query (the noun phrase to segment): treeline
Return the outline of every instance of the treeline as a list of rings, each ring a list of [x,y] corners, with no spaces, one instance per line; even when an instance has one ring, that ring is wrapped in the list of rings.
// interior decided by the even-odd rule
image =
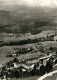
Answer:
[[[21,54],[27,54],[28,52],[32,52],[33,50],[33,48],[31,47],[27,48],[23,48],[17,49],[19,50],[14,53],[11,53],[5,56],[8,57],[12,57],[16,56],[16,57],[20,55]],[[15,54],[15,55],[14,56],[14,54]]]
[[[22,40],[16,41],[12,42],[14,41],[10,42],[3,42],[0,46],[9,46],[18,45],[22,45],[26,44],[35,43],[46,41],[54,41],[54,36],[46,36],[48,37],[43,37],[32,39]]]

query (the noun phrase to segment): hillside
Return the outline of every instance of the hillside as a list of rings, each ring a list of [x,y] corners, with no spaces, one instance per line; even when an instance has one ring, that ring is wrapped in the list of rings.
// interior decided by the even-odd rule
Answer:
[[[51,29],[57,29],[56,25],[57,27],[57,23],[56,23],[50,19],[46,19],[46,21],[43,17],[43,19],[32,19],[32,17],[29,19],[24,19],[24,21],[21,17],[21,19],[19,18],[20,16],[20,13],[18,17],[18,15],[16,15],[14,16],[15,13],[14,12],[1,10],[0,13],[0,34],[1,32],[12,33],[26,33],[31,32],[32,34],[36,34],[40,32],[42,31],[40,30],[43,30],[48,29],[46,30]],[[23,14],[23,16],[24,16],[24,15]],[[34,15],[34,17],[35,17],[35,16]]]

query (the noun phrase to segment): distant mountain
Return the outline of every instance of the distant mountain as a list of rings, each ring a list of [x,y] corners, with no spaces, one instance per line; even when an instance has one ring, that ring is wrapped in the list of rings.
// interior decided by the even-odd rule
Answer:
[[[42,30],[45,29],[57,29],[57,26],[56,28],[57,24],[56,22],[57,18],[57,13],[56,15],[57,12],[56,9],[48,12],[44,11],[43,10],[38,12],[37,9],[33,9],[33,10],[30,9],[26,10],[28,9],[24,10],[23,8],[23,13],[20,9],[20,12],[16,10],[17,11],[8,11],[0,10],[0,32],[5,32],[10,33],[8,32],[15,33],[25,33],[26,32],[37,33]],[[56,12],[54,12],[55,10]]]
[[[13,17],[11,16],[9,11],[5,11],[1,10],[0,13],[0,25],[4,25],[11,24],[15,21],[11,18]]]

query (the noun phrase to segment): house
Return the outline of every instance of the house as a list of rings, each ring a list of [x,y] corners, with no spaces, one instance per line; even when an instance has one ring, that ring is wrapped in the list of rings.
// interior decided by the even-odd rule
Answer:
[[[15,57],[16,57],[16,53],[12,53],[12,56]]]
[[[54,40],[57,41],[57,34],[55,37],[54,35]]]

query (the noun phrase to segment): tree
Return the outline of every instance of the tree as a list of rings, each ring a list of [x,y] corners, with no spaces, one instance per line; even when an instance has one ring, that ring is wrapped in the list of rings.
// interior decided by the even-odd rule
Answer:
[[[18,62],[20,61],[16,58],[14,58],[14,62]]]
[[[46,71],[47,73],[51,71],[53,67],[53,63],[49,60],[48,62],[47,60],[46,67],[45,65]]]
[[[43,64],[40,66],[40,71],[39,69],[40,75],[44,75],[45,73],[45,68]]]
[[[19,78],[19,73],[17,69],[15,72],[15,77],[18,78]]]

